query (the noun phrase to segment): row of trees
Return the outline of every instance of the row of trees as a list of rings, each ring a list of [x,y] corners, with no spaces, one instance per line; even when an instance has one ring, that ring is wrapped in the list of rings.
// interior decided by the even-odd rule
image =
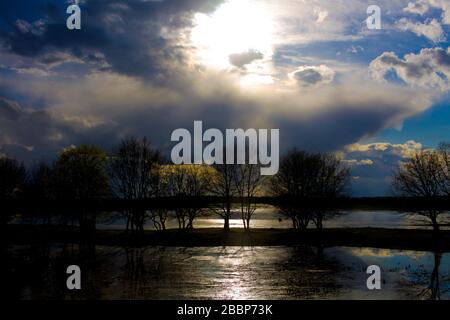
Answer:
[[[146,138],[127,137],[109,154],[96,146],[84,145],[62,150],[54,164],[40,163],[28,172],[22,163],[7,157],[0,157],[0,199],[19,197],[40,199],[87,200],[114,196],[131,202],[151,198],[173,197],[182,200],[202,197],[207,195],[216,196],[219,201],[211,209],[224,219],[224,230],[228,229],[234,199],[239,199],[239,209],[245,229],[249,230],[251,219],[256,210],[255,197],[262,194],[270,194],[280,199],[279,210],[292,220],[294,229],[306,229],[311,222],[320,230],[324,221],[332,212],[322,210],[316,206],[309,206],[305,204],[310,198],[331,199],[341,197],[347,194],[350,181],[349,169],[332,154],[310,153],[295,149],[288,152],[281,160],[278,174],[270,179],[263,179],[260,175],[260,168],[256,165],[167,165],[160,154]],[[418,151],[398,166],[393,178],[393,186],[398,195],[431,199],[443,196],[450,196],[450,144],[441,143],[438,149]],[[151,219],[156,229],[164,230],[169,211],[163,208],[148,210],[136,207],[131,207],[123,212],[127,222],[127,230],[142,231],[146,219]],[[186,207],[178,207],[175,211],[180,229],[191,229],[196,218],[203,213],[203,207],[194,204]],[[439,231],[438,217],[443,211],[429,209],[418,212],[430,219],[435,231]],[[88,208],[80,214],[80,224],[89,214]],[[2,214],[2,223],[6,222],[6,217]]]
[[[336,156],[328,154],[312,154],[295,149],[286,154],[281,161],[279,173],[271,179],[262,179],[258,165],[227,164],[210,166],[202,165],[173,165],[165,163],[161,155],[146,138],[140,139],[128,137],[109,153],[95,146],[85,145],[62,150],[54,164],[40,163],[28,172],[23,165],[16,160],[4,157],[0,159],[0,197],[4,199],[22,196],[28,198],[58,200],[78,200],[82,203],[92,200],[111,196],[127,200],[130,204],[151,198],[174,198],[174,203],[213,195],[218,199],[210,209],[224,220],[224,229],[229,230],[229,222],[236,199],[245,230],[250,229],[250,221],[256,210],[255,196],[269,193],[283,199],[280,211],[292,220],[294,229],[305,229],[311,220],[321,230],[325,212],[302,207],[302,200],[313,198],[333,198],[342,196],[346,193],[349,182],[349,171]],[[142,232],[146,221],[150,219],[157,230],[165,230],[169,210],[163,207],[149,210],[139,205],[131,205],[122,212],[126,220],[126,230],[132,232]],[[192,229],[196,218],[203,213],[204,209],[200,204],[193,202],[186,206],[176,206],[175,213],[180,229]],[[88,223],[91,213],[88,206],[78,216],[80,225]]]

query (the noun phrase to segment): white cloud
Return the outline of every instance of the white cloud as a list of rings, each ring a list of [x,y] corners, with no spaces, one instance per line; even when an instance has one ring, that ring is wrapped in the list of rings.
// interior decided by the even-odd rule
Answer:
[[[417,0],[414,2],[409,2],[407,7],[403,9],[406,12],[418,14],[423,15],[428,12],[430,8],[436,8],[442,10],[442,24],[450,24],[450,1],[446,0]]]
[[[369,166],[374,164],[373,160],[369,159],[364,159],[360,160],[354,159],[346,159],[342,161],[351,166]]]
[[[314,13],[316,17],[316,22],[318,23],[322,23],[328,16],[328,11],[324,10],[323,10],[319,7],[315,7],[314,9]]]
[[[406,8],[403,9],[403,11],[416,14],[422,15],[429,11],[429,3],[425,0],[419,0],[415,2],[409,2]]]
[[[450,90],[450,46],[447,50],[440,48],[429,48],[423,49],[417,54],[408,54],[402,59],[392,52],[385,52],[381,55],[371,62],[369,69],[372,77],[379,80],[383,80],[390,71],[394,71],[399,78],[409,85],[416,88],[428,88],[438,90],[442,92]]]
[[[404,18],[399,20],[397,25],[399,29],[406,31],[408,30],[413,32],[419,36],[424,36],[434,42],[442,42],[446,40],[443,29],[439,21],[433,19],[424,23],[415,23],[408,20]]]
[[[450,2],[447,0],[427,0],[431,6],[442,10],[442,22],[445,24],[450,24]]]
[[[420,143],[413,140],[410,140],[402,144],[394,144],[387,142],[379,142],[366,144],[354,143],[356,144],[351,144],[345,147],[345,153],[357,153],[366,155],[373,155],[374,153],[387,152],[394,154],[402,158],[408,158],[414,155],[418,151],[423,150],[423,145]]]
[[[346,52],[349,53],[357,54],[363,52],[364,52],[364,48],[362,46],[358,45],[352,45],[350,48],[346,49]]]

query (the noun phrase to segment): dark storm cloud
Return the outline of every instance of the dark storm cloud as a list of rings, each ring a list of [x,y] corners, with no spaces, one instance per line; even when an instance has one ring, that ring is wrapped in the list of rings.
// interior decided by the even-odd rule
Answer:
[[[406,117],[413,110],[409,110],[405,107],[408,102],[407,98],[396,99],[391,96],[382,99],[369,96],[366,97],[364,102],[358,101],[358,98],[352,99],[346,99],[344,91],[341,96],[334,96],[336,105],[332,108],[328,108],[322,112],[313,114],[295,120],[288,117],[281,118],[277,126],[283,128],[280,134],[284,146],[295,146],[312,151],[335,151],[344,146],[358,141],[361,137],[373,135],[389,125],[389,120]]]
[[[119,140],[117,126],[112,122],[92,123],[84,119],[77,117],[64,117],[58,116],[48,110],[32,108],[23,108],[18,102],[0,97],[0,154],[6,154],[12,156],[24,161],[28,164],[43,159],[53,159],[59,150],[72,145],[78,145],[84,143],[99,144],[108,149]]]
[[[71,31],[66,28],[66,7],[64,3],[57,4],[52,2],[41,7],[42,16],[35,16],[33,21],[24,20],[22,16],[28,16],[28,12],[16,12],[17,16],[11,28],[1,27],[0,38],[3,46],[13,53],[25,56],[37,56],[50,51],[68,51],[79,58],[92,61],[92,58],[102,56],[113,71],[130,75],[135,75],[156,80],[164,80],[185,63],[186,45],[177,41],[178,34],[191,25],[190,15],[195,12],[208,12],[214,9],[221,1],[197,0],[133,1],[90,0],[80,4],[82,21],[81,30]],[[23,10],[32,10],[24,5]]]
[[[430,103],[426,95],[421,92],[371,83],[348,84],[337,87],[324,87],[316,90],[296,91],[281,94],[270,91],[248,91],[232,83],[228,76],[206,76],[202,79],[196,77],[183,87],[174,89],[165,87],[155,86],[133,78],[105,73],[89,76],[81,83],[43,83],[33,86],[35,95],[46,100],[59,119],[79,119],[73,124],[79,124],[72,140],[78,140],[82,133],[85,140],[89,137],[102,145],[116,143],[115,139],[128,134],[140,136],[145,135],[152,139],[158,146],[168,148],[170,144],[170,133],[177,128],[192,128],[193,120],[202,120],[206,128],[280,128],[282,151],[294,146],[311,150],[334,151],[347,144],[356,142],[362,137],[371,135],[386,127],[398,126],[404,118],[425,109]]]
[[[0,97],[0,125],[2,134],[0,137],[0,143],[16,143],[31,146],[37,143],[41,143],[45,137],[51,135],[53,128],[50,117],[45,111],[31,110],[25,110],[16,102],[5,99]]]

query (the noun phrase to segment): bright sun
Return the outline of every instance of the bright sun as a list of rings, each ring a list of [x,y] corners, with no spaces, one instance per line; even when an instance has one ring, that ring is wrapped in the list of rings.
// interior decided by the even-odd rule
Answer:
[[[191,38],[192,43],[197,49],[199,61],[207,65],[222,69],[228,68],[232,66],[230,62],[230,55],[239,54],[244,54],[250,52],[256,53],[261,56],[260,61],[271,57],[273,53],[273,27],[270,12],[259,3],[253,0],[228,0],[217,9],[213,14],[209,15],[198,13],[195,16],[195,26],[192,31]]]

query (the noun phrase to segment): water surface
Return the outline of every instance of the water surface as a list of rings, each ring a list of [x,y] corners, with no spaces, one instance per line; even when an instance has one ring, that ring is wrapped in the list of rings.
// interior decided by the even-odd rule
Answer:
[[[432,229],[428,218],[414,214],[402,212],[382,210],[371,211],[353,210],[339,213],[324,221],[324,228],[362,228],[366,227],[381,228],[425,229]],[[271,206],[261,206],[256,211],[251,221],[251,228],[292,228],[292,221],[279,213],[277,209]],[[125,225],[125,220],[121,217],[120,213],[111,214],[107,214],[98,220],[98,229],[124,229]],[[202,216],[196,219],[194,223],[194,228],[219,228],[223,227],[223,220],[209,211],[206,216]],[[239,214],[236,210],[230,219],[230,227],[235,228],[243,228],[243,224]],[[178,223],[172,214],[166,222],[167,228],[178,228]],[[450,214],[440,214],[440,223],[448,223],[450,220]],[[145,228],[150,231],[154,228],[151,221],[147,221]],[[442,225],[441,229],[450,229],[449,225]],[[314,227],[312,221],[309,227]]]
[[[6,286],[12,298],[29,299],[78,299],[91,298],[100,299],[354,299],[449,299],[450,279],[450,254],[427,252],[365,248],[334,247],[326,248],[304,246],[254,247],[197,247],[193,248],[152,246],[141,248],[65,245],[46,246],[9,246],[6,253],[8,257],[4,273]],[[65,289],[65,269],[68,264],[79,264],[83,275],[83,290],[74,294]],[[366,286],[366,267],[372,264],[378,264],[382,270],[382,290],[369,291]]]

